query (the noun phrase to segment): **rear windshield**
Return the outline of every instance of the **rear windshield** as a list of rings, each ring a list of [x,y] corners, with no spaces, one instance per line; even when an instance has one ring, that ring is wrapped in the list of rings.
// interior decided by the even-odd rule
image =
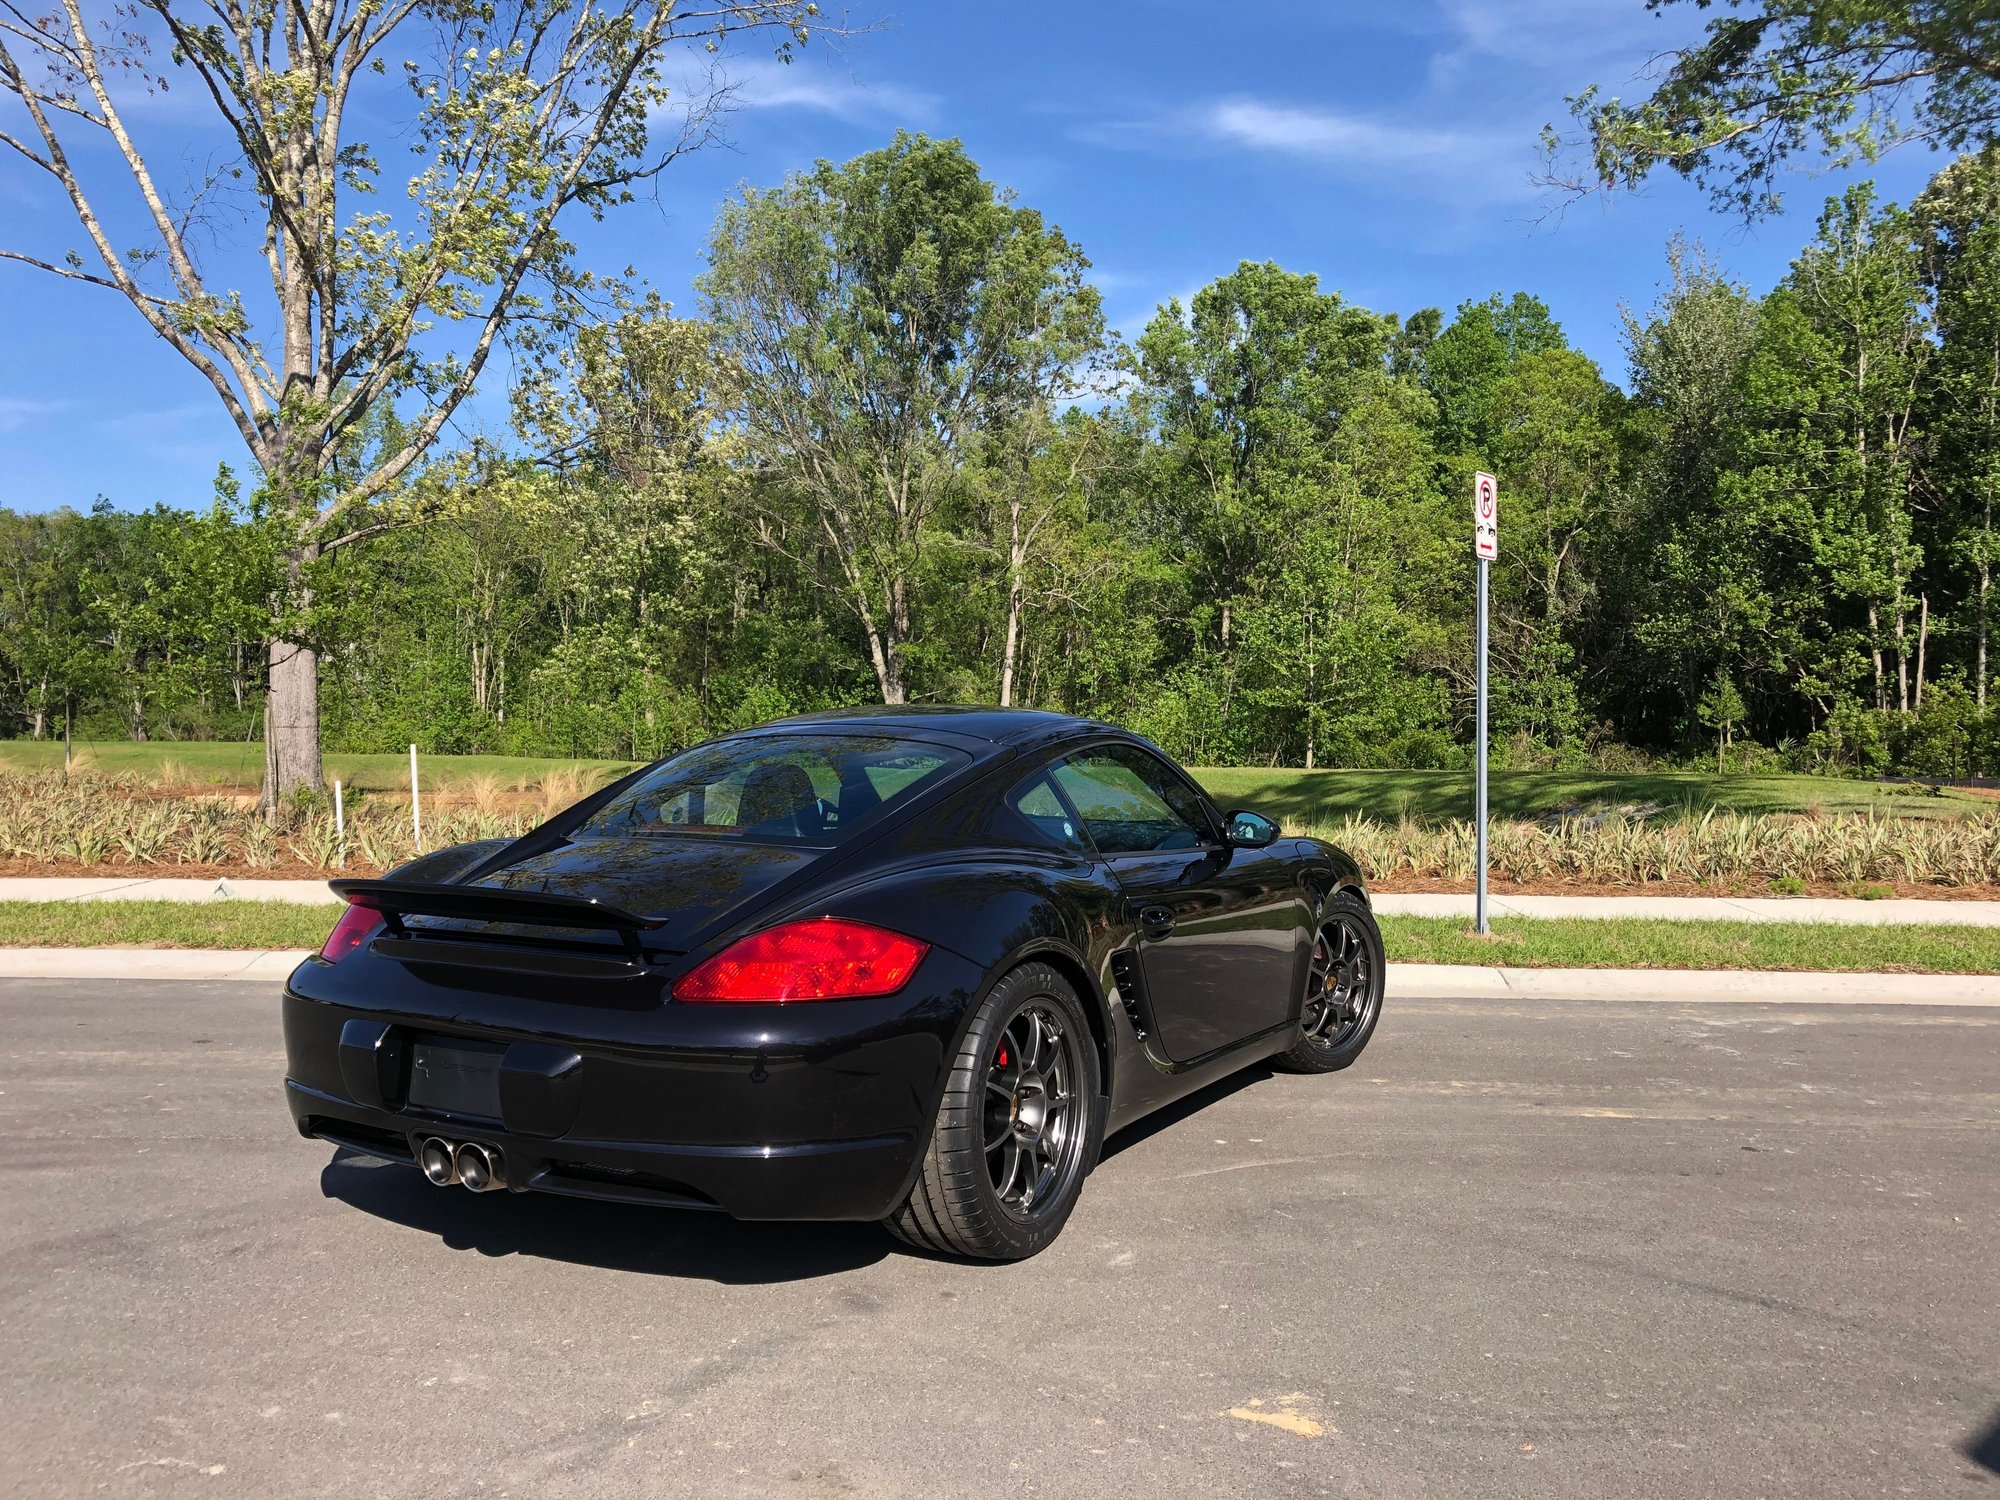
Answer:
[[[931,744],[883,736],[801,734],[786,736],[751,736],[700,747],[661,764],[589,816],[573,836],[692,835],[760,842],[835,843],[858,826],[969,760],[965,753]]]

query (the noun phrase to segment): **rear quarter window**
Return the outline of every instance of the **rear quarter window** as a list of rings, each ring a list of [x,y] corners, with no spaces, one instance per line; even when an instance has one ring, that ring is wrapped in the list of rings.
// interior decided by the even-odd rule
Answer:
[[[1038,774],[1016,787],[1002,799],[1002,831],[1022,841],[1078,853],[1089,853],[1089,845],[1046,774]]]

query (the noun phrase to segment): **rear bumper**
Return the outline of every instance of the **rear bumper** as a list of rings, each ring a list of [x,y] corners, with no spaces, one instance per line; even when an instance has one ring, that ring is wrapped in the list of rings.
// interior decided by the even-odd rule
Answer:
[[[293,974],[283,998],[287,1105],[300,1132],[407,1163],[426,1136],[499,1148],[508,1188],[714,1209],[745,1219],[881,1219],[895,1212],[909,1191],[935,1118],[946,1062],[983,975],[972,963],[934,947],[908,992],[881,999],[790,1005],[683,1005],[660,999],[657,981],[587,987],[495,971],[469,972],[354,957],[334,968],[310,959]],[[438,1043],[479,1046],[497,1060],[497,1078],[476,1106],[411,1104],[413,1058],[421,1047]]]
[[[414,1166],[417,1146],[426,1137],[439,1136],[453,1142],[477,1141],[501,1152],[507,1188],[699,1210],[720,1210],[742,1219],[881,1220],[900,1205],[914,1171],[918,1143],[910,1134],[781,1145],[687,1145],[539,1138],[509,1133],[501,1124],[370,1108],[286,1079],[285,1097],[300,1134]]]

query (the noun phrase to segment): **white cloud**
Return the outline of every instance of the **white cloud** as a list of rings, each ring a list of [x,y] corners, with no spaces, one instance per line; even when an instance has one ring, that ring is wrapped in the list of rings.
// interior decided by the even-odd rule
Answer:
[[[1371,168],[1454,168],[1490,152],[1480,139],[1455,133],[1387,124],[1349,115],[1240,97],[1215,103],[1205,111],[1205,125],[1220,139],[1258,149]]]
[[[736,106],[751,109],[800,109],[829,115],[850,123],[880,121],[925,126],[936,119],[943,99],[935,94],[891,84],[871,84],[804,60],[786,64],[773,59],[735,59],[724,63],[721,71],[731,87]]]
[[[16,431],[37,420],[64,410],[72,404],[66,401],[40,398],[0,396],[0,432]]]
[[[1430,86],[1437,92],[1478,91],[1495,79],[1545,102],[1544,111],[1561,112],[1561,100],[1595,81],[1612,93],[1635,92],[1631,85],[1644,79],[1658,55],[1696,42],[1707,19],[1694,6],[1653,10],[1622,0],[1540,0],[1531,7],[1514,0],[1445,0],[1441,7],[1451,40],[1434,53],[1430,67]]]

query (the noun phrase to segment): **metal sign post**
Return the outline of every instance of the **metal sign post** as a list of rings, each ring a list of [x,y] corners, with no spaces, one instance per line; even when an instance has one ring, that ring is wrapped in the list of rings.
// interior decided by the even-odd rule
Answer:
[[[1476,568],[1476,708],[1475,819],[1476,865],[1475,931],[1481,935],[1489,933],[1488,902],[1488,654],[1489,564],[1497,555],[1497,479],[1484,471],[1474,475],[1473,515]]]

